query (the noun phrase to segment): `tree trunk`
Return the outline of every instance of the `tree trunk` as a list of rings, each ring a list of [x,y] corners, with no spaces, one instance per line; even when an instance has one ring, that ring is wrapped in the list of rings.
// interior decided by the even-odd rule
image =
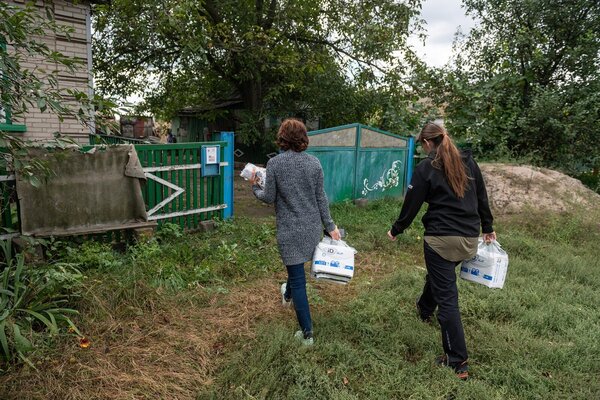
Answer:
[[[245,109],[251,112],[251,117],[253,120],[254,129],[262,136],[265,132],[264,116],[262,112],[263,108],[263,90],[260,78],[255,79],[242,82],[239,87],[244,105]]]

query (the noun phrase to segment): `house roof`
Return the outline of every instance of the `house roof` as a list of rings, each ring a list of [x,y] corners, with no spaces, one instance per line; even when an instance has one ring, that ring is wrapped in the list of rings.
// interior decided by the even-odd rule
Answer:
[[[213,105],[207,106],[194,106],[186,107],[182,109],[177,113],[180,115],[194,115],[203,113],[209,111],[221,109],[225,109],[238,104],[243,104],[243,101],[240,99],[228,99],[230,100],[225,100],[218,103],[215,102]]]

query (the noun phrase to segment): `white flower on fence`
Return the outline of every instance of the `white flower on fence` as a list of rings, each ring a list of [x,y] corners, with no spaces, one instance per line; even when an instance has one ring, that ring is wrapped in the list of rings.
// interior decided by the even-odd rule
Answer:
[[[400,174],[402,171],[402,164],[403,164],[401,160],[395,160],[392,164],[391,168],[384,172],[377,182],[371,187],[369,187],[368,179],[365,178],[363,182],[364,186],[362,191],[362,195],[365,196],[370,192],[380,189],[383,193],[387,189],[393,188],[398,186],[400,182]]]

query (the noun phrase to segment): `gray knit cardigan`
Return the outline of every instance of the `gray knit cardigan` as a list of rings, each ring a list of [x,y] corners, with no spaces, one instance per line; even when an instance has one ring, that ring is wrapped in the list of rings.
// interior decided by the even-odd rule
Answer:
[[[289,150],[270,159],[266,167],[266,179],[264,191],[257,185],[253,185],[253,191],[256,197],[267,204],[275,204],[276,212],[277,240],[282,260],[285,265],[293,265],[303,263],[312,259],[314,250],[321,239],[323,225],[328,232],[335,230],[335,225],[330,215],[328,200],[323,188],[323,171],[319,160],[315,157],[304,152],[296,152]]]

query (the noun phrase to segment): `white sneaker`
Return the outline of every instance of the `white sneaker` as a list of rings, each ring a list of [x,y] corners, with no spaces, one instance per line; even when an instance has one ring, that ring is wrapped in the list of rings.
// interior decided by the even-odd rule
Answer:
[[[281,291],[282,305],[285,307],[289,307],[293,304],[293,300],[291,298],[286,300],[285,295],[287,287],[287,282],[284,282],[281,286],[280,293]]]
[[[314,344],[314,340],[313,337],[307,338],[304,337],[304,333],[300,330],[294,334],[294,336],[302,345],[307,346],[311,346]]]

